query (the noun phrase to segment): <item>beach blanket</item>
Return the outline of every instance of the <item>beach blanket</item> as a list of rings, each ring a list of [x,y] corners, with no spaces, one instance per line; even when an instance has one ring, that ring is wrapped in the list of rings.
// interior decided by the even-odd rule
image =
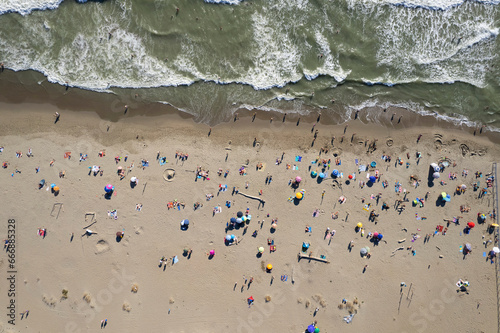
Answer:
[[[298,154],[295,158],[296,163],[297,162],[301,162],[302,158],[302,156],[298,156]]]

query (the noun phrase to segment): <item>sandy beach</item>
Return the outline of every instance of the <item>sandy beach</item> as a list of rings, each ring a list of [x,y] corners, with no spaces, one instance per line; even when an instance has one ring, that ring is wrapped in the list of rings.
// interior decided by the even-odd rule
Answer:
[[[5,247],[0,263],[2,272],[0,301],[5,313],[12,299],[15,305],[15,318],[4,315],[0,321],[0,332],[248,332],[305,332],[313,322],[321,332],[496,332],[498,324],[497,315],[496,261],[486,258],[497,242],[488,225],[495,223],[492,165],[500,155],[498,144],[488,134],[415,122],[406,116],[400,124],[387,113],[384,125],[370,122],[362,115],[345,124],[333,125],[316,113],[299,121],[298,116],[244,112],[224,123],[211,127],[175,113],[148,116],[144,110],[119,105],[120,119],[101,117],[93,109],[74,111],[51,105],[21,101],[1,103],[0,160],[1,203],[0,237],[7,240],[14,233],[15,243]],[[440,164],[439,178],[428,184],[430,163]],[[252,217],[232,228],[230,221],[239,211]],[[8,296],[9,283],[14,286],[15,296]],[[189,219],[189,228],[181,229],[183,219]],[[237,237],[237,241],[225,242],[227,235]],[[469,282],[461,288],[455,284],[460,280]],[[108,183],[115,189],[105,196]],[[131,186],[131,177],[137,177],[137,186]],[[441,193],[449,194],[449,201],[442,200]],[[359,252],[369,246],[368,257]],[[298,176],[302,179],[295,187],[291,186]],[[61,114],[56,123],[54,112]]]

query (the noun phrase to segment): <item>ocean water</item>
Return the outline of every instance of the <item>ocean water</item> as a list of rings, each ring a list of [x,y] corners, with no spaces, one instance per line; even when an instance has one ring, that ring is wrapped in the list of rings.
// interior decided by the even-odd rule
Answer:
[[[500,16],[500,0],[482,1],[436,0],[199,0],[182,1],[160,0],[110,0],[106,1],[66,0],[0,0],[0,60],[7,68],[17,71],[33,70],[42,73],[51,83],[116,94],[126,102],[139,96],[140,100],[169,104],[194,115],[202,122],[216,122],[227,118],[239,108],[305,113],[312,108],[334,113],[341,119],[348,119],[353,111],[373,106],[384,108],[399,106],[423,114],[433,114],[457,123],[486,124],[493,130],[500,130],[500,45],[498,40]]]

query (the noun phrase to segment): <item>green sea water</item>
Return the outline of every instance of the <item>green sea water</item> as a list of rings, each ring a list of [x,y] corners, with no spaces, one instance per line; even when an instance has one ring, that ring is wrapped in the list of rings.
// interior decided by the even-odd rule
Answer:
[[[436,1],[354,0],[328,1],[324,0],[230,1],[234,4],[210,3],[199,0],[174,1],[168,0],[122,0],[80,3],[70,0],[27,0],[23,3],[10,0],[0,0],[0,61],[8,68],[17,71],[35,71],[43,73],[48,81],[62,85],[117,94],[125,101],[139,98],[144,101],[170,104],[197,117],[202,122],[216,122],[226,119],[239,108],[305,113],[314,108],[337,114],[338,119],[348,119],[355,110],[377,105],[382,109],[397,105],[422,114],[431,113],[457,123],[483,123],[500,130],[499,19],[498,1],[486,2],[447,0]]]

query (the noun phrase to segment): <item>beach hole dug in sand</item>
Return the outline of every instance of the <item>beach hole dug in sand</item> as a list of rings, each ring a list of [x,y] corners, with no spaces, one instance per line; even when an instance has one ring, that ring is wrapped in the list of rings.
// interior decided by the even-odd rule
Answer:
[[[138,287],[139,287],[137,283],[134,283],[131,288],[131,292],[136,293],[138,292]]]
[[[309,308],[311,304],[311,301],[310,300],[306,300],[305,305],[306,308]]]
[[[266,295],[265,298],[266,303],[271,301],[271,296],[270,295]]]
[[[68,289],[63,289],[62,291],[61,300],[64,300],[68,298]]]
[[[327,302],[326,302],[321,294],[317,294],[312,297],[312,298],[321,305],[321,307],[325,308],[327,306]]]
[[[469,147],[465,144],[462,144],[458,147],[460,147],[460,150],[463,157],[465,157],[470,151]]]
[[[85,292],[83,295],[83,299],[86,303],[90,304],[92,300],[92,298],[90,294],[91,293]]]
[[[172,297],[170,297],[169,300],[169,304],[174,304],[175,303],[175,299]]]
[[[174,180],[175,174],[175,170],[171,168],[167,168],[163,173],[163,179],[170,182]]]
[[[44,303],[50,307],[55,307],[55,306],[57,302],[56,298],[47,296],[48,295],[43,295],[42,300]]]
[[[128,312],[130,312],[132,308],[131,307],[129,303],[125,301],[122,306],[122,310]]]
[[[105,240],[102,239],[97,242],[96,247],[95,254],[101,254],[110,250],[109,243]]]
[[[392,138],[388,138],[386,141],[386,145],[389,147],[393,146],[394,141],[393,140]]]

